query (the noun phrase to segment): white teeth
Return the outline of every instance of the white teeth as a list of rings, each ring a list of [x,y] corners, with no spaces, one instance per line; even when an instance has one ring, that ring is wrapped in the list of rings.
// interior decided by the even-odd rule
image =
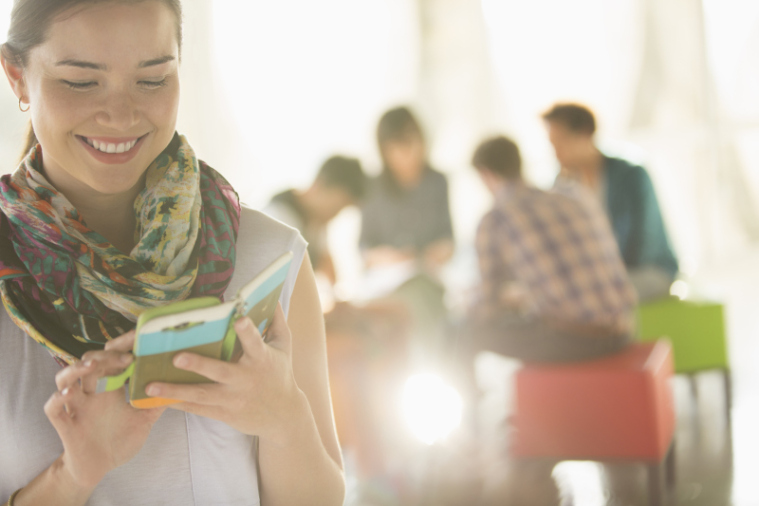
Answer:
[[[110,143],[100,142],[96,140],[85,137],[86,142],[94,148],[101,152],[108,153],[123,153],[131,150],[136,144],[138,140],[122,143],[116,144]]]

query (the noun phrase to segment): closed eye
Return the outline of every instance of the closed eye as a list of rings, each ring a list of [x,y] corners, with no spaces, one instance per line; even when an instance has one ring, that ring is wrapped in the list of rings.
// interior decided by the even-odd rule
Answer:
[[[167,82],[167,77],[159,80],[143,80],[139,81],[139,84],[144,87],[152,89],[159,88],[165,86]]]
[[[78,82],[63,80],[60,81],[70,88],[76,90],[86,90],[91,88],[97,85],[97,82],[93,81]]]

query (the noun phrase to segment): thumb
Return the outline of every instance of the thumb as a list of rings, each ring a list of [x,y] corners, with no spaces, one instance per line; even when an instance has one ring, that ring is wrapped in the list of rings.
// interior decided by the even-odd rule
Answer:
[[[266,343],[274,348],[286,352],[289,356],[291,351],[292,338],[290,330],[287,324],[283,310],[280,303],[278,303],[272,321],[268,330]]]
[[[234,322],[234,329],[243,351],[243,354],[254,357],[261,355],[265,346],[262,337],[250,318],[246,316],[238,319]]]
[[[109,351],[130,352],[133,350],[135,338],[135,330],[132,330],[106,343],[104,349]]]

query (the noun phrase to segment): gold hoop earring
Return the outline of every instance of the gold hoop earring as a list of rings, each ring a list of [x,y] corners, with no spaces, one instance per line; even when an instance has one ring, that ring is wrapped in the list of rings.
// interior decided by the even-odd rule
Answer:
[[[19,97],[19,103],[18,101],[19,110],[24,113],[29,111],[30,107],[30,105],[27,105],[26,109],[23,109],[22,106],[22,99],[23,98]]]

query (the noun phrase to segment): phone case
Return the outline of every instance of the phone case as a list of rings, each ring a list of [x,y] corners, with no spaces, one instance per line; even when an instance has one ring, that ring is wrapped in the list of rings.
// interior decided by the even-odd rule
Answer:
[[[187,351],[208,357],[229,361],[237,361],[242,352],[234,328],[234,321],[243,316],[249,316],[265,340],[266,335],[290,267],[293,253],[287,252],[272,263],[251,281],[240,289],[234,299],[223,303],[215,297],[203,297],[182,301],[146,311],[138,318],[134,350],[135,360],[122,375],[100,379],[97,391],[110,391],[121,387],[128,378],[130,402],[136,408],[150,408],[180,402],[176,400],[146,396],[145,389],[146,385],[154,381],[185,384],[212,382],[206,377],[173,367],[173,358],[179,351]]]

